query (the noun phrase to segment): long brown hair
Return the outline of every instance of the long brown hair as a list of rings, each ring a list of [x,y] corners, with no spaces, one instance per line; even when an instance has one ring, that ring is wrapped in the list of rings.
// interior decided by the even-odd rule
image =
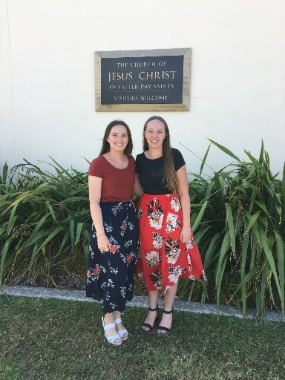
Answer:
[[[172,193],[178,193],[178,186],[175,168],[171,149],[170,140],[170,135],[168,126],[166,122],[162,117],[158,116],[152,116],[145,122],[143,130],[143,150],[145,151],[149,149],[147,141],[145,137],[145,133],[148,123],[153,120],[158,120],[162,122],[164,126],[165,130],[165,137],[162,147],[164,159],[164,174],[165,172],[164,181],[165,184]]]
[[[112,120],[107,126],[105,130],[104,136],[103,138],[101,150],[99,155],[102,155],[110,151],[110,145],[107,139],[109,136],[112,128],[117,125],[122,125],[126,128],[128,137],[128,143],[125,149],[124,148],[124,153],[128,156],[132,154],[133,145],[131,133],[129,126],[123,121],[121,120]]]

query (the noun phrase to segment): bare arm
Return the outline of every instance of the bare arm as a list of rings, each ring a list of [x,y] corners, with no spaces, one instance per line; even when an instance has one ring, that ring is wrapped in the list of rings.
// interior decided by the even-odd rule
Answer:
[[[142,195],[143,191],[142,187],[139,180],[138,174],[135,174],[135,178],[134,193],[135,195],[140,196]]]
[[[190,238],[190,213],[191,209],[190,204],[190,200],[188,188],[188,180],[186,171],[186,167],[184,164],[176,173],[177,177],[178,187],[178,193],[180,197],[183,217],[182,228],[180,238],[181,241],[186,243]]]
[[[98,246],[99,249],[103,251],[110,251],[110,243],[106,235],[104,230],[102,214],[100,206],[101,193],[102,185],[102,178],[97,177],[93,176],[88,176],[89,197],[90,207],[90,211],[93,223],[96,231]]]

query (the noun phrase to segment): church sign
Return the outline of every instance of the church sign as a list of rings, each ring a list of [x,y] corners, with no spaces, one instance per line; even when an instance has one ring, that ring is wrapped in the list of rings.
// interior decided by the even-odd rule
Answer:
[[[189,111],[190,93],[191,49],[186,47],[185,49],[177,49],[126,51],[117,51],[105,52],[101,51],[95,52],[95,74],[96,96],[96,111]]]

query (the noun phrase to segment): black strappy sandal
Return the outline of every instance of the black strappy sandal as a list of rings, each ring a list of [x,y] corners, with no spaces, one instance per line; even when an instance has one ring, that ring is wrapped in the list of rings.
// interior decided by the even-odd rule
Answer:
[[[165,333],[160,333],[159,330],[164,331],[167,333],[169,333],[171,330],[171,328],[169,328],[162,326],[159,325],[157,329],[159,334],[163,334],[162,335]],[[167,311],[163,309],[163,313],[168,314],[172,314],[174,310],[174,309],[173,307],[171,311]]]
[[[144,331],[147,332],[151,331],[154,327],[155,326],[148,323],[143,323],[143,325],[142,326]],[[149,307],[149,311],[155,312],[156,311],[158,312],[157,315],[156,320],[155,318],[154,324],[158,321],[159,317],[159,309],[158,306],[154,309]],[[149,330],[145,330],[144,327],[148,329]]]

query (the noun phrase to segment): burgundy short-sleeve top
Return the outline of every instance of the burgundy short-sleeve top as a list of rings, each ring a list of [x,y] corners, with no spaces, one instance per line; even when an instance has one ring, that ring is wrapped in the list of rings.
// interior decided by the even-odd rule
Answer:
[[[92,161],[88,171],[88,175],[98,177],[102,179],[101,202],[113,202],[120,201],[127,202],[132,200],[135,180],[135,161],[132,156],[128,156],[128,165],[125,169],[120,169],[116,168],[102,155]]]

